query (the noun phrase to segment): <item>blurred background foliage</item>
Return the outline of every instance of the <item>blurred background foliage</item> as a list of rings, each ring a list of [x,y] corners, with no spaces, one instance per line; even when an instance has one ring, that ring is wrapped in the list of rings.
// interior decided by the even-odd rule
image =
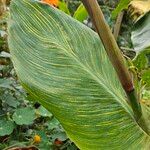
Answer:
[[[54,116],[38,103],[33,103],[32,101],[28,101],[28,94],[22,88],[19,82],[14,69],[11,61],[11,57],[7,43],[7,21],[9,14],[9,2],[8,0],[5,13],[1,13],[0,20],[0,149],[11,149],[15,147],[24,147],[31,150],[37,149],[44,150],[77,150],[77,147],[67,137],[63,129],[58,121],[54,117]],[[137,89],[147,86],[146,90],[143,91],[144,95],[143,99],[150,99],[149,88],[150,82],[149,78],[150,74],[149,68],[150,64],[150,61],[145,60],[145,55],[149,56],[149,49],[147,54],[140,54],[135,60],[135,53],[133,50],[133,45],[131,41],[131,33],[133,26],[133,24],[128,15],[124,11],[124,15],[119,28],[119,34],[117,38],[117,41],[122,51],[126,58],[129,65],[129,68],[133,74],[136,78],[136,83]],[[79,0],[62,0],[59,4],[59,9],[83,23],[94,30],[90,19],[85,9]],[[116,24],[116,20],[112,15],[112,11],[114,15],[114,9],[117,7],[119,0],[98,0],[107,21],[113,31]],[[116,10],[115,11],[116,14],[120,13],[120,11]]]

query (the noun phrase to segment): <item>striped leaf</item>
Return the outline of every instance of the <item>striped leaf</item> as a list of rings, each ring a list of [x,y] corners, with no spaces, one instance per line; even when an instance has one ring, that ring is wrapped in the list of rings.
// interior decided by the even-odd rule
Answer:
[[[150,139],[148,135],[142,130],[134,120],[131,108],[125,100],[126,98],[115,72],[106,54],[98,35],[93,31],[62,12],[53,7],[28,0],[12,0],[10,9],[11,17],[9,23],[9,46],[11,51],[12,59],[14,65],[20,80],[23,86],[30,95],[31,98],[39,102],[50,111],[54,114],[56,118],[60,121],[70,139],[82,150],[97,150],[104,149],[108,150],[119,149],[130,149],[134,150],[149,148]]]
[[[145,49],[149,47],[150,47],[150,39],[149,41],[150,37],[150,13],[148,13],[145,17],[138,21],[134,26],[134,28],[131,35],[131,39],[133,44],[134,50],[138,53],[139,53]]]

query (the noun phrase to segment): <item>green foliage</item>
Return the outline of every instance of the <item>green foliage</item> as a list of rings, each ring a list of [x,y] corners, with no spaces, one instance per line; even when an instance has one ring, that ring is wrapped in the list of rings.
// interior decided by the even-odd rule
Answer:
[[[133,32],[131,37],[132,41],[135,51],[137,51],[137,55],[134,59],[133,62],[137,69],[140,74],[142,80],[143,80],[147,87],[150,87],[150,78],[149,80],[150,72],[150,39],[150,13],[149,13],[135,24]]]
[[[142,75],[142,79],[145,83],[147,87],[150,87],[150,68],[149,70],[145,70],[143,71],[141,77]]]
[[[48,129],[52,130],[58,126],[60,124],[57,119],[53,118],[49,123],[48,121]]]
[[[33,144],[33,139],[34,135],[39,135],[42,139],[40,143],[34,145],[41,150],[52,150],[56,149],[69,150],[77,150],[77,147],[67,138],[65,133],[62,127],[57,119],[53,117],[53,115],[42,106],[38,104],[32,102],[28,102],[26,96],[26,92],[22,88],[18,82],[18,78],[17,78],[12,65],[10,61],[10,54],[8,53],[7,42],[7,34],[6,30],[7,26],[6,22],[7,20],[7,13],[5,17],[1,18],[0,23],[0,52],[0,68],[0,149],[5,149],[12,145],[22,147],[27,147]],[[13,118],[13,115],[18,109],[31,108],[36,114],[32,124],[28,125],[18,125]],[[134,61],[139,57],[138,62],[143,66],[137,74],[141,73],[142,80],[149,84],[149,70],[147,70],[149,65],[148,61],[149,57],[146,55],[140,55],[144,52],[141,52]],[[72,16],[77,9],[80,5],[82,1],[76,0],[69,0],[67,4],[63,2],[59,4],[59,9]],[[114,7],[117,1],[109,0],[104,1],[99,1],[106,18],[106,20],[112,28],[113,26],[112,20],[110,18],[111,11]],[[132,26],[127,23],[127,20],[125,20],[122,27],[120,37],[120,45],[126,47],[132,47],[129,41],[130,33],[129,27]],[[142,98],[148,107],[150,104],[147,100],[150,100],[149,90],[144,90],[142,93]],[[82,16],[82,11],[79,11],[79,16]],[[143,62],[143,58],[140,57],[143,56],[147,59]],[[57,140],[63,144],[58,145]],[[88,23],[91,24],[90,20],[88,18]],[[147,112],[147,107],[143,107]],[[26,115],[22,115],[23,118],[24,116],[26,120]],[[138,64],[136,61],[134,64]],[[146,63],[146,65],[142,65]],[[88,120],[92,120],[91,118]]]
[[[130,3],[131,0],[120,0],[120,1],[117,7],[113,10],[112,15],[113,18],[117,17],[117,16],[122,10],[127,8],[129,3]]]
[[[75,12],[73,16],[74,18],[81,22],[82,22],[88,17],[88,13],[85,8],[83,4],[80,4],[76,11]]]
[[[72,17],[75,11],[76,11],[78,7],[81,3],[81,0],[66,0],[68,1],[65,0],[66,4],[67,2],[68,8],[70,11]]]
[[[10,60],[10,55],[8,51],[7,44],[7,32],[6,34],[7,23],[6,25],[7,18],[5,18],[0,20],[0,149],[7,149],[13,145],[15,147],[27,147],[29,148],[31,144],[33,145],[33,139],[35,134],[38,134],[42,139],[39,144],[34,144],[37,147],[41,150],[59,149],[67,149],[67,147],[73,147],[73,150],[78,150],[74,143],[69,140],[59,122],[54,126],[54,124],[50,129],[50,126],[55,122],[52,120],[56,120],[51,113],[41,106],[34,106],[35,104],[31,102],[26,101],[26,94],[23,90],[19,83]],[[55,140],[61,138],[61,140],[63,136],[64,138],[60,145],[55,144]],[[19,116],[15,115],[17,112],[21,113],[21,121]],[[30,112],[35,112],[34,115]],[[29,118],[32,119],[33,120],[29,120]],[[29,108],[29,113],[28,111]]]
[[[149,66],[149,59],[150,51],[150,47],[144,50],[138,54],[137,55],[133,61],[134,65],[139,69],[137,70],[141,71],[149,68],[150,64]]]
[[[26,107],[27,108],[22,108],[16,109],[12,117],[13,119],[16,123],[16,124],[20,125],[24,125],[22,124],[27,125],[28,125],[32,124],[34,119],[35,119],[35,112],[32,108]]]
[[[67,5],[64,1],[59,1],[59,9],[65,12],[66,14],[71,15]]]
[[[25,94],[22,90],[11,78],[12,77],[7,77],[7,80],[2,78],[1,81],[1,86],[0,90],[1,94],[0,99],[0,140],[1,142],[0,149],[3,149],[7,147],[12,145],[25,147],[30,145],[32,144],[34,135],[37,134],[41,137],[42,141],[37,145],[36,146],[41,150],[48,150],[53,149],[58,147],[53,142],[57,139],[61,140],[63,136],[64,137],[62,143],[59,147],[64,147],[64,149],[69,145],[75,145],[67,138],[65,133],[59,122],[55,119],[51,113],[47,111],[44,107],[41,106],[37,108],[34,108],[32,102],[28,103],[28,101],[26,101],[24,96]],[[5,138],[7,139],[9,140],[5,140]]]
[[[11,89],[13,87],[10,86],[12,82],[13,81],[8,79],[2,78],[0,80],[0,88],[6,88]]]
[[[47,150],[59,148],[64,149],[69,146],[74,146],[74,145],[66,136],[65,141],[61,141],[61,143],[59,146],[55,144],[55,140],[61,138],[62,135],[64,137],[65,133],[63,129],[58,122],[55,126],[54,125],[51,129],[49,124],[55,122],[52,120],[55,120],[52,114],[43,107],[42,106],[38,106],[39,104],[35,107],[35,104],[26,100],[26,94],[23,90],[18,81],[11,62],[10,59],[10,54],[7,52],[2,51],[0,54],[0,62],[1,64],[2,60],[6,60],[7,63],[0,65],[0,149],[4,149],[13,146],[11,145],[22,147],[27,147],[33,144],[33,139],[35,134],[37,134],[41,137],[42,141],[38,144],[34,144],[41,150]],[[6,48],[3,50],[7,50],[6,43],[6,41],[4,41],[2,47]],[[77,148],[76,147],[72,150],[76,150]],[[6,26],[6,22],[4,25]],[[2,27],[2,29],[6,29],[4,28]],[[42,129],[42,133],[41,135],[41,131]]]
[[[135,121],[133,115],[131,108],[126,101],[125,93],[123,91],[113,68],[108,59],[102,44],[99,39],[97,34],[80,23],[72,19],[63,13],[53,7],[45,6],[36,2],[32,2],[29,0],[13,0],[11,7],[11,19],[9,23],[9,46],[11,51],[13,62],[20,80],[23,86],[33,99],[38,101],[46,108],[53,113],[60,122],[70,138],[75,142],[80,149],[88,150],[107,149],[145,149],[150,146],[150,138]]]
[[[43,117],[50,117],[50,119],[53,115],[47,110],[42,106],[41,106],[36,110],[36,114]]]
[[[149,100],[150,102],[150,90],[144,90],[143,93],[143,99],[148,101]]]
[[[74,18],[79,21],[82,22],[87,19],[88,15],[88,14],[83,4],[81,3],[77,8],[72,14],[73,14],[73,18]],[[71,14],[67,5],[64,1],[60,1],[59,4],[59,9],[66,13],[66,14],[71,15]]]
[[[16,108],[21,104],[16,100],[17,99],[10,94],[6,94],[8,95],[3,95],[3,100],[5,104],[3,104],[8,106],[9,107]]]
[[[150,47],[150,39],[149,41],[150,35],[150,13],[148,13],[145,17],[140,20],[134,25],[134,29],[132,33],[131,40],[132,38],[132,41],[135,51],[140,52],[138,51],[142,51],[146,48]]]
[[[3,136],[8,135],[12,133],[15,127],[14,122],[13,121],[9,121],[4,119],[2,120],[0,120],[0,136]]]

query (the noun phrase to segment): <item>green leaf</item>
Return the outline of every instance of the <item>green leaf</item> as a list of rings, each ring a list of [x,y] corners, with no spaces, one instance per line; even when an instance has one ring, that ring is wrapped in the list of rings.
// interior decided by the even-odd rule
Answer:
[[[36,111],[37,114],[44,117],[52,117],[52,114],[46,109],[42,106],[40,106]]]
[[[140,71],[147,69],[150,67],[150,57],[149,59],[150,55],[150,47],[142,51],[138,54],[137,55],[134,59],[133,62],[134,64],[139,70]]]
[[[4,102],[5,103],[9,106],[16,108],[17,108],[17,105],[18,107],[20,103],[18,102],[16,98],[15,98],[10,94],[5,94],[2,98]]]
[[[147,15],[140,20],[135,24],[134,29],[132,33],[131,39],[135,50],[137,52],[143,51],[146,48],[150,47],[150,39],[149,41],[150,37],[150,13],[147,14]],[[149,52],[150,54],[150,49]]]
[[[58,6],[60,10],[61,10],[67,14],[70,15],[70,12],[67,5],[64,1],[59,1],[59,6]]]
[[[146,83],[147,87],[150,87],[150,69],[147,70],[142,72],[142,80]]]
[[[25,107],[27,108],[22,108],[16,109],[16,110],[12,117],[13,117],[13,120],[17,123],[15,124],[22,125],[28,125],[32,124],[35,118],[35,112],[33,108]]]
[[[150,90],[143,90],[142,95],[143,93],[143,99],[146,100],[150,100]]]
[[[119,13],[124,9],[127,9],[128,5],[129,4],[131,0],[120,0],[120,1],[117,7],[113,10],[112,14],[112,18],[116,18]]]
[[[132,37],[131,37],[134,48],[137,53],[137,55],[134,59],[133,62],[134,64],[138,69],[141,73],[142,80],[146,82],[147,87],[150,87],[150,78],[149,80],[150,74],[150,39],[150,13],[149,13],[135,24],[134,31],[132,33]]]
[[[52,130],[58,127],[60,123],[59,122],[56,118],[54,118],[48,122],[48,129],[51,130]]]
[[[133,115],[131,108],[126,101],[126,97],[115,72],[109,60],[101,42],[97,34],[87,27],[73,19],[69,16],[55,8],[28,0],[12,0],[10,9],[11,17],[8,30],[9,34],[8,42],[12,57],[12,60],[20,80],[22,84],[31,97],[37,101],[54,114],[65,130],[70,139],[82,150],[93,150],[104,149],[108,150],[119,149],[127,149],[138,150],[145,149],[150,146],[150,138],[135,121]]]
[[[83,22],[86,18],[87,20],[88,14],[88,13],[85,8],[83,4],[81,3],[75,12],[73,18],[77,19],[78,21]]]
[[[15,127],[14,122],[10,121],[5,120],[7,119],[4,119],[0,120],[0,136],[10,135],[13,131]]]
[[[13,83],[10,79],[0,78],[0,88],[5,88],[12,89],[11,84]]]
[[[55,141],[57,139],[62,140],[60,141],[65,141],[67,138],[66,134],[64,133],[66,132],[55,132],[52,136],[52,140]]]

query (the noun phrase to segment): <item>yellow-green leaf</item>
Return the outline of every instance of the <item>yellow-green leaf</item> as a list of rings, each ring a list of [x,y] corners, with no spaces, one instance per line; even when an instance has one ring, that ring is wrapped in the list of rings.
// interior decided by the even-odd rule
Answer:
[[[70,139],[82,150],[98,150],[103,149],[107,150],[122,149],[127,149],[138,150],[144,149],[150,146],[150,138],[139,126],[135,121],[133,115],[131,108],[126,101],[126,97],[115,72],[107,56],[102,44],[97,34],[93,31],[64,13],[53,7],[28,0],[12,0],[10,9],[11,17],[9,23],[9,38],[8,40],[13,62],[19,78],[22,84],[31,97],[36,100],[54,114],[54,115],[60,122]]]

